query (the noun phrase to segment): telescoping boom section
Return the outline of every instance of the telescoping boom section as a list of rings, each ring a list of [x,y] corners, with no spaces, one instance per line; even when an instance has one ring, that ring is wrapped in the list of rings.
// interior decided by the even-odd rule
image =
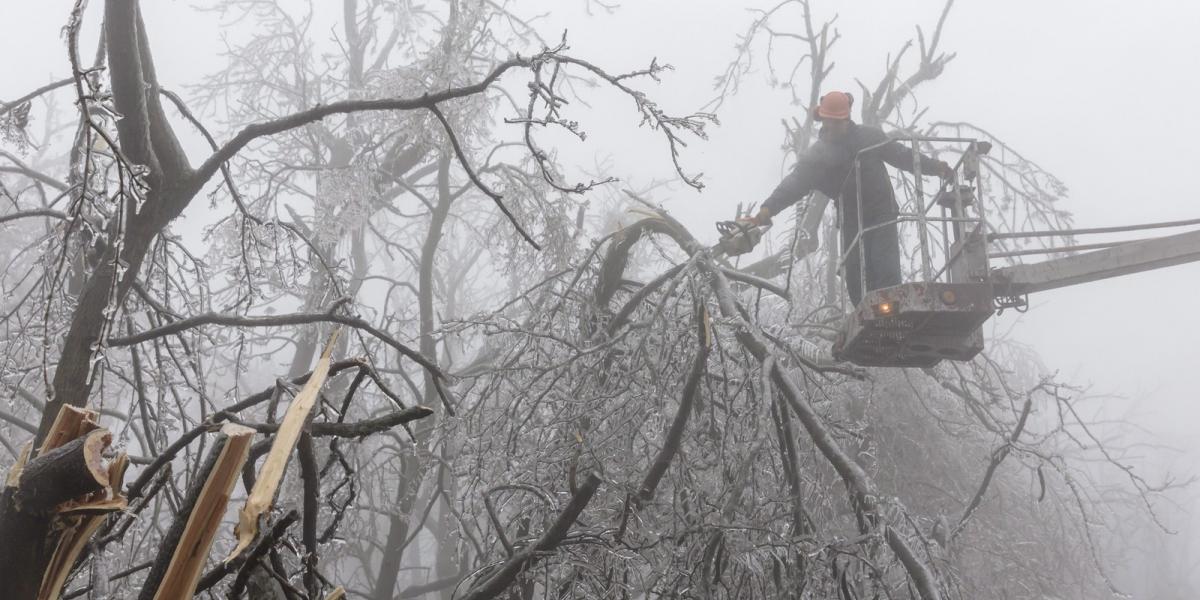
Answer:
[[[1200,229],[1169,236],[1121,243],[1102,249],[1031,264],[1014,265],[991,270],[991,280],[996,295],[1017,296],[1192,262],[1200,261]]]
[[[944,360],[969,361],[985,347],[981,326],[1000,308],[1028,306],[1023,298],[1028,294],[1192,262],[1200,261],[1200,230],[1140,240],[991,252],[989,246],[1007,239],[1046,237],[1072,238],[1086,234],[1126,232],[1200,225],[1200,219],[1139,225],[1058,231],[989,233],[982,203],[976,201],[973,183],[978,179],[980,155],[987,153],[987,144],[966,138],[908,138],[915,150],[920,142],[953,142],[967,146],[952,178],[945,180],[928,206],[923,198],[919,173],[915,180],[913,209],[899,214],[896,220],[873,227],[907,224],[918,228],[920,271],[915,281],[868,291],[848,315],[833,351],[835,358],[863,366],[908,367],[930,367]],[[992,260],[1036,255],[1069,254],[1041,261],[991,268]],[[840,268],[845,277],[845,257],[864,242],[861,232],[844,254]],[[940,216],[929,211],[940,207]]]

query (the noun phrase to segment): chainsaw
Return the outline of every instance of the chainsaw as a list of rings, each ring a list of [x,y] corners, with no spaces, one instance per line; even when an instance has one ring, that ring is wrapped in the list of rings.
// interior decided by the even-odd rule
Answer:
[[[718,252],[729,257],[745,254],[753,250],[763,236],[765,227],[757,226],[747,221],[741,220],[723,221],[716,223],[716,227],[721,237],[715,248]]]

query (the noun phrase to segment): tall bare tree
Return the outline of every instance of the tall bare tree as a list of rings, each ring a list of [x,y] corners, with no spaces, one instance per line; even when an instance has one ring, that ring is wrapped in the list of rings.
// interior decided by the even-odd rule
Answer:
[[[126,546],[122,561],[144,560],[152,575],[139,585],[143,595],[152,598],[174,549],[176,525],[185,522],[213,462],[203,460],[207,433],[221,421],[239,421],[270,435],[292,384],[304,381],[321,338],[312,324],[347,327],[355,333],[341,352],[362,352],[364,358],[334,362],[330,374],[357,373],[330,385],[346,396],[338,403],[326,397],[297,449],[302,474],[300,584],[307,596],[322,596],[330,580],[319,571],[318,553],[336,532],[341,516],[319,519],[321,496],[333,493],[335,511],[345,511],[354,494],[354,463],[333,440],[316,453],[313,438],[361,438],[430,414],[391,390],[425,370],[416,401],[454,406],[433,338],[434,260],[451,201],[473,188],[485,197],[519,238],[536,249],[556,235],[529,205],[518,208],[496,191],[506,181],[531,181],[468,146],[481,122],[479,112],[503,95],[502,76],[524,70],[537,94],[512,112],[543,185],[581,193],[592,186],[559,181],[552,157],[534,141],[536,129],[573,126],[559,119],[565,85],[588,78],[613,86],[635,99],[637,112],[665,135],[673,150],[686,134],[702,133],[704,115],[672,118],[631,85],[635,78],[658,74],[660,66],[621,76],[567,54],[566,44],[521,46],[521,56],[489,37],[488,19],[517,18],[503,9],[449,4],[441,43],[426,47],[399,14],[414,10],[435,21],[446,13],[389,2],[345,3],[345,83],[329,86],[311,64],[278,53],[304,51],[303,24],[270,3],[231,2],[224,8],[254,19],[273,13],[275,33],[255,40],[255,65],[292,66],[291,79],[259,71],[257,114],[221,144],[180,94],[159,87],[147,25],[135,0],[114,0],[103,4],[103,42],[92,68],[82,67],[77,42],[86,7],[76,4],[67,29],[72,78],[4,105],[6,115],[20,116],[5,129],[24,132],[31,101],[64,85],[74,88],[80,126],[67,141],[67,162],[31,166],[6,153],[16,183],[33,186],[42,206],[25,207],[20,193],[5,221],[50,218],[63,223],[38,241],[44,257],[11,264],[40,274],[14,283],[20,299],[7,306],[6,365],[5,382],[28,406],[5,421],[36,434],[5,492],[0,531],[48,542],[33,548],[5,544],[5,597],[34,597],[55,551],[55,513],[23,499],[22,493],[50,484],[77,494],[67,472],[46,471],[60,456],[38,450],[64,407],[91,407],[113,419],[122,443],[132,435],[142,467],[125,494],[139,511],[151,506],[176,516],[152,519],[145,528],[114,516],[90,556],[95,565],[114,541]],[[426,186],[438,190],[419,261],[420,337],[416,349],[408,346],[396,315],[380,312],[376,323],[361,315],[374,309],[353,300],[368,275],[368,251],[387,252],[389,240],[374,247],[367,236],[377,211],[400,213],[394,199],[404,194],[423,199]],[[216,241],[206,261],[192,252],[169,227],[215,177],[212,197],[231,200],[233,215],[210,230]],[[239,572],[226,563],[199,580],[203,591],[232,574],[237,593],[257,566],[284,582],[293,575],[278,548],[291,521],[283,514]],[[242,385],[256,385],[246,370],[276,365],[281,339],[295,348],[276,385],[236,402]],[[195,168],[175,135],[178,126],[196,128],[213,149]],[[255,484],[254,466],[267,445],[251,450],[245,480],[247,490]],[[382,395],[353,403],[365,381],[373,382]],[[376,37],[376,27],[387,13],[395,15],[388,38]],[[313,201],[309,207],[280,214],[300,198]],[[220,91],[218,81],[200,92],[201,101]],[[489,215],[471,225],[496,227]],[[48,185],[61,192],[55,199],[41,192]],[[177,478],[162,469],[183,463]],[[299,590],[287,582],[282,589],[289,597]],[[233,122],[248,114],[225,110]],[[451,183],[452,167],[466,183]],[[294,171],[315,172],[313,180]]]
[[[596,84],[615,90],[661,138],[684,186],[702,185],[683,168],[682,148],[713,120],[705,111],[676,118],[639,87],[669,69],[655,60],[636,72],[615,72],[576,56],[558,35],[543,37],[519,8],[502,2],[342,0],[330,34],[314,27],[329,7],[300,10],[276,1],[227,0],[210,7],[231,29],[227,64],[191,89],[162,90],[138,1],[105,0],[102,11],[76,4],[66,27],[70,76],[0,105],[0,212],[3,300],[0,381],[13,399],[0,410],[0,439],[14,468],[0,503],[0,594],[21,600],[65,586],[68,596],[155,598],[179,589],[178,551],[208,532],[218,547],[193,581],[200,596],[271,598],[705,598],[1093,598],[1116,593],[1104,547],[1124,515],[1158,521],[1153,498],[1165,488],[1128,469],[1080,410],[1087,397],[1045,374],[1034,354],[999,339],[975,362],[921,371],[864,370],[815,360],[806,341],[833,336],[840,292],[829,199],[813,198],[798,213],[782,250],[742,269],[718,259],[650,197],[663,189],[620,190],[609,167],[575,182],[547,139],[587,140],[583,105]],[[947,1],[930,36],[923,31],[888,58],[877,80],[860,84],[860,120],[908,132],[962,132],[994,142],[980,195],[1001,229],[1062,226],[1063,183],[974,124],[934,122],[917,94],[953,62],[940,43],[953,4]],[[805,109],[818,99],[842,38],[814,1],[784,0],[755,13],[718,85],[712,111],[749,81],[759,60]],[[276,447],[294,433],[295,459],[244,551],[223,562],[234,515],[206,513],[220,479],[241,507],[280,464]],[[784,119],[785,158],[801,153],[816,137],[811,117]],[[86,64],[77,43],[86,19],[103,23],[102,45]],[[1089,480],[1087,462],[1107,465],[1124,479],[1121,496]],[[241,473],[221,471],[234,446],[246,453]],[[184,150],[184,130],[208,145],[203,158]],[[65,413],[81,419],[73,437],[56,420]],[[305,401],[312,407],[297,431],[288,426]],[[910,202],[916,190],[902,177],[895,182]],[[322,357],[322,342],[339,328],[342,334]],[[204,223],[203,237],[180,224]]]

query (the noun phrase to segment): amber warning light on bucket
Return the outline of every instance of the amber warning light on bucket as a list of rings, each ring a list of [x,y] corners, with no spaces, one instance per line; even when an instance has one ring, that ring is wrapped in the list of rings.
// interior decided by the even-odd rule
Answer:
[[[886,317],[895,315],[897,312],[898,306],[896,302],[893,301],[889,302],[885,302],[873,305],[874,311],[878,317]]]

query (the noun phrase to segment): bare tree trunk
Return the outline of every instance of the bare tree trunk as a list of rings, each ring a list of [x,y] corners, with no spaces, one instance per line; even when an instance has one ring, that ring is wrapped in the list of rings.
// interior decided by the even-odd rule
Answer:
[[[394,507],[395,513],[389,517],[389,527],[373,596],[377,600],[391,600],[394,596],[406,542],[409,536],[409,520],[417,495],[415,487],[419,487],[419,463],[416,456],[409,454],[402,457],[400,479],[397,485],[397,494]]]
[[[137,0],[107,0],[104,33],[110,60],[114,104],[123,117],[117,123],[122,152],[131,162],[148,167],[146,198],[138,211],[136,200],[123,194],[125,231],[121,239],[119,261],[115,243],[108,247],[96,268],[84,284],[66,336],[53,380],[53,395],[43,412],[35,447],[45,437],[62,406],[85,406],[90,392],[93,347],[99,340],[106,323],[105,310],[110,305],[119,306],[131,288],[154,238],[188,203],[201,187],[166,118],[158,97],[158,85]],[[125,269],[118,282],[118,263]]]
[[[432,333],[436,326],[435,320],[433,280],[437,252],[450,207],[454,199],[449,182],[450,157],[444,150],[438,161],[438,202],[433,211],[421,255],[418,286],[418,296],[420,323],[419,347],[422,354],[431,361],[437,361],[437,343]],[[417,490],[427,468],[416,455],[405,455],[402,459],[401,475],[397,492],[397,515],[389,518],[389,530],[374,593],[375,600],[390,600],[393,596],[403,556],[405,543],[410,536],[410,520],[417,496]],[[438,399],[433,379],[427,372],[424,377],[423,402],[426,406],[434,405]]]

